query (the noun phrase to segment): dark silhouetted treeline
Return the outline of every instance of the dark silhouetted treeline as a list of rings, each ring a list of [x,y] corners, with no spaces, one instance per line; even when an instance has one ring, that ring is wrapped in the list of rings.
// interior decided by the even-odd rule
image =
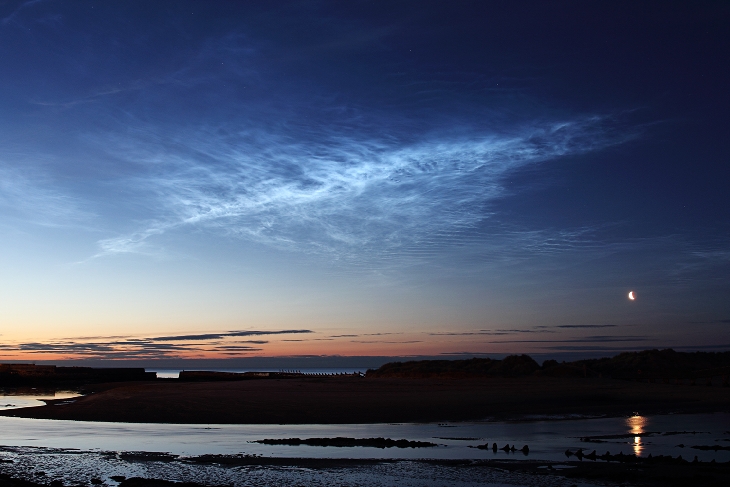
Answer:
[[[387,363],[377,369],[369,369],[366,373],[366,378],[392,377],[413,378],[446,377],[460,378],[489,376],[500,377],[513,377],[531,375],[541,368],[529,355],[511,355],[502,360],[497,360],[486,358],[474,358],[466,360],[428,360]]]
[[[484,377],[515,377],[533,375],[552,377],[600,377],[639,380],[694,380],[704,378],[723,377],[725,386],[730,375],[730,352],[678,352],[671,349],[659,350],[655,349],[638,352],[627,352],[611,357],[560,363],[554,360],[546,360],[541,366],[527,355],[513,355],[500,360],[485,358],[474,358],[466,360],[428,360],[388,363],[377,369],[367,370],[366,377],[371,378],[398,377],[405,378],[425,378],[432,377],[455,378]]]

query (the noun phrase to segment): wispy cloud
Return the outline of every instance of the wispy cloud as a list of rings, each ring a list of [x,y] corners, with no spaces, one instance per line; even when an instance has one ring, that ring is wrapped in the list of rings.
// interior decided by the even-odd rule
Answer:
[[[502,329],[470,331],[458,332],[438,332],[428,333],[432,336],[477,336],[481,335],[486,336],[493,336],[506,335],[519,334],[542,333],[554,333],[554,330],[544,329],[548,327],[538,327],[534,329]]]
[[[196,341],[218,339],[228,337],[258,336],[265,335],[305,334],[314,333],[312,330],[301,329],[294,329],[290,330],[277,330],[273,331],[253,330],[234,331],[218,333],[201,334],[183,335],[165,336],[150,338],[151,341],[159,342],[160,341]]]
[[[629,351],[636,351],[640,349],[640,347],[619,347],[596,345],[559,345],[555,346],[542,347],[545,349],[554,351],[577,352],[585,351],[583,352],[598,351],[608,353],[617,353]]]
[[[718,344],[696,345],[685,345],[673,346],[673,348],[680,350],[692,351],[693,350],[710,350],[727,351],[730,347],[730,343],[716,343]]]
[[[619,336],[597,335],[584,337],[550,340],[505,340],[490,342],[496,344],[503,343],[590,343],[627,342],[638,342],[647,341],[653,338],[646,336]]]
[[[175,335],[152,337],[128,337],[122,336],[75,338],[42,342],[28,342],[16,344],[0,344],[0,350],[20,352],[33,355],[46,354],[59,355],[74,358],[123,359],[133,358],[148,359],[244,354],[265,350],[261,346],[268,344],[269,340],[228,340],[238,337],[284,335],[314,333],[310,330],[297,329],[299,330],[244,330],[216,333]]]
[[[618,326],[614,324],[576,324],[572,325],[570,324],[568,325],[558,325],[554,328],[569,329],[575,329],[596,328],[612,328]]]
[[[489,203],[508,194],[502,180],[515,170],[561,157],[594,151],[624,141],[632,136],[618,130],[613,118],[593,116],[558,122],[537,122],[502,132],[456,136],[432,133],[421,140],[408,142],[380,136],[361,138],[320,127],[305,133],[266,132],[248,127],[242,134],[225,136],[204,127],[161,143],[158,137],[118,145],[115,155],[147,168],[149,173],[134,179],[134,186],[154,195],[156,211],[146,226],[133,233],[100,240],[100,255],[144,251],[145,246],[153,237],[186,227],[204,228],[291,250],[321,253],[353,261],[375,257],[386,259],[407,255],[427,255],[442,246],[469,238],[477,224],[490,216]],[[554,241],[556,249],[561,241],[581,238],[571,233]],[[540,238],[542,249],[552,241]]]
[[[458,352],[443,352],[439,353],[439,355],[448,356],[481,356],[490,355],[490,353],[488,352],[475,352],[462,351]]]
[[[36,169],[21,171],[21,165],[7,160],[8,156],[0,155],[0,209],[2,209],[4,218],[13,218],[39,225],[53,227],[73,225],[77,227],[94,216],[88,211],[82,210],[80,202],[77,198],[63,192],[51,181],[46,178]]]
[[[4,26],[16,22],[18,17],[22,11],[37,4],[45,2],[47,0],[27,0],[29,1],[22,2],[9,14],[0,20],[0,25]]]
[[[377,340],[351,340],[352,343],[375,344],[373,343],[392,344],[407,344],[422,343],[422,341],[418,340],[393,341]]]

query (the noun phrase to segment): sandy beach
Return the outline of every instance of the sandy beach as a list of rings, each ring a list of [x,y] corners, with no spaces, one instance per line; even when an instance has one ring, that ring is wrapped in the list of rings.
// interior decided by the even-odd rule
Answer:
[[[589,379],[533,377],[473,379],[371,379],[351,377],[324,377],[295,379],[189,383],[179,382],[130,383],[96,387],[96,391],[69,403],[2,411],[2,416],[89,421],[197,424],[214,423],[241,424],[326,424],[457,421],[493,419],[514,419],[530,415],[604,415],[657,414],[675,412],[704,412],[725,411],[730,408],[730,388],[718,386],[695,386],[593,378]]]

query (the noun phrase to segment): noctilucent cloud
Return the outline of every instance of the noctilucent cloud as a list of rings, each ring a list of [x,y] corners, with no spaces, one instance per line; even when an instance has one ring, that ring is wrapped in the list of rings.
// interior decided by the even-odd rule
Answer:
[[[314,1],[272,2],[28,0],[0,3],[0,359],[37,360],[68,358],[134,359],[298,355],[435,355],[587,352],[597,354],[660,347],[688,350],[730,349],[730,29],[729,2],[544,2]]]

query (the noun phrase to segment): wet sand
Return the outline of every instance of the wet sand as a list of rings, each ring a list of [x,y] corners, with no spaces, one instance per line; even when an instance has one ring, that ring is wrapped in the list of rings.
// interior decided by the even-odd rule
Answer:
[[[730,388],[635,382],[606,379],[565,379],[538,377],[473,379],[373,379],[349,377],[326,377],[294,379],[191,383],[178,382],[130,383],[99,387],[97,391],[72,403],[2,411],[2,415],[35,418],[91,421],[198,424],[220,423],[233,424],[328,424],[456,421],[494,419],[513,419],[528,415],[628,415],[636,411],[644,415],[674,412],[713,412],[730,410]]]
[[[373,469],[373,473],[383,475],[382,466],[392,465],[394,474],[399,465],[407,464],[410,469],[428,469],[431,476],[435,475],[447,485],[456,478],[465,479],[490,485],[499,484],[541,486],[572,485],[576,481],[592,486],[596,485],[675,486],[701,485],[711,487],[725,487],[730,481],[730,465],[681,461],[660,462],[656,463],[646,460],[639,463],[563,462],[552,462],[525,460],[426,460],[404,461],[336,459],[234,457],[217,457],[211,458],[193,458],[188,461],[204,464],[212,462],[239,474],[227,478],[227,485],[249,485],[251,469],[284,468],[292,472],[293,477],[279,480],[288,480],[287,485],[302,485],[296,479],[298,474],[290,469],[305,469],[311,478],[325,477],[334,470],[340,473],[337,477],[347,479],[347,473],[363,473]],[[110,477],[119,482],[119,487],[196,487],[220,485],[220,479],[214,475],[209,478],[196,478],[196,482],[163,479],[154,477],[142,478]],[[0,473],[0,487],[41,487],[49,484],[35,478],[31,479]],[[377,476],[369,482],[346,482],[339,485],[382,485],[383,478]],[[89,479],[75,479],[70,484],[77,485],[86,485]],[[61,487],[65,484],[58,479],[50,482],[51,487]],[[271,482],[256,483],[264,487],[270,485],[279,485],[276,478]],[[109,485],[98,478],[92,479],[91,484]],[[385,479],[393,481],[393,477],[385,475]],[[244,466],[247,470],[237,470]]]

